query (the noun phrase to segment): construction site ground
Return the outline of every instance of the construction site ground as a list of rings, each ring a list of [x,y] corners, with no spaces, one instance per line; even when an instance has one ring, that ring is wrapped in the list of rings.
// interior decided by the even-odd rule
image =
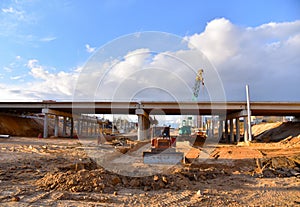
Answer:
[[[100,166],[90,158],[84,147],[84,143],[78,139],[64,138],[46,138],[20,137],[0,138],[0,206],[300,206],[300,135],[294,135],[276,142],[257,142],[246,144],[218,144],[209,152],[201,145],[190,149],[186,155],[192,163],[188,163],[174,166],[160,174],[155,172],[147,176],[133,177],[111,172]],[[128,151],[122,153],[140,153],[145,144],[134,142],[133,152]],[[111,164],[120,162],[120,158],[112,156],[110,160]],[[149,166],[138,163],[137,167],[151,170]],[[268,126],[265,130],[260,130],[259,135],[273,128]],[[200,153],[200,157],[194,156]],[[207,155],[201,156],[201,152]]]

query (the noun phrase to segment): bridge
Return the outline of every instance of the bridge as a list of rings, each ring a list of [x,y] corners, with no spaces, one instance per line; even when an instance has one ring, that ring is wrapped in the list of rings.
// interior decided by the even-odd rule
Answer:
[[[58,129],[58,117],[64,117],[64,121],[68,117],[73,120],[73,119],[77,119],[77,132],[80,131],[80,125],[82,121],[82,114],[134,114],[138,116],[139,123],[138,134],[140,139],[144,139],[146,135],[146,129],[150,127],[149,115],[212,115],[219,116],[220,122],[219,121],[220,131],[223,131],[223,124],[225,124],[225,132],[228,131],[228,120],[230,120],[230,131],[233,131],[233,119],[236,119],[236,126],[238,130],[239,117],[247,117],[247,102],[193,102],[189,101],[183,102],[158,102],[144,101],[140,102],[128,101],[114,101],[78,102],[67,102],[45,101],[39,102],[0,102],[0,112],[9,113],[42,113],[45,115],[44,124],[44,137],[48,137],[48,123],[49,115],[55,115],[55,134],[57,134]],[[251,102],[250,107],[251,115],[256,116],[291,116],[300,117],[300,102]],[[93,120],[92,118],[85,118],[84,121],[87,122],[97,124],[97,120]],[[73,135],[73,123],[71,129]],[[249,130],[245,124],[245,130]],[[246,118],[244,123],[247,122]],[[229,136],[232,138],[232,134]]]
[[[116,101],[112,102],[108,101],[96,102],[65,102],[43,101],[41,102],[0,102],[0,112],[32,113],[42,113],[43,109],[48,109],[55,110],[62,113],[90,112],[96,114],[136,114],[136,109],[140,108],[149,114],[153,111],[152,113],[170,115],[195,115],[199,114],[204,115],[219,115],[226,114],[228,115],[241,112],[247,108],[246,102],[153,102],[147,101],[139,103],[137,102],[132,102]],[[300,116],[300,102],[251,102],[251,111],[253,116]]]

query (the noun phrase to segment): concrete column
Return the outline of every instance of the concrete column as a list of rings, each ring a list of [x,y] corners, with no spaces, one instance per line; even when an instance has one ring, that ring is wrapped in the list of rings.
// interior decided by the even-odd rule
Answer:
[[[84,135],[87,136],[88,136],[88,122],[86,119],[83,124],[84,131]]]
[[[244,142],[248,142],[248,128],[247,117],[244,117]]]
[[[203,117],[200,115],[198,115],[197,118],[197,127],[203,129]]]
[[[79,118],[77,121],[77,136],[78,136],[82,133],[80,132],[81,130],[81,122]]]
[[[72,117],[71,119],[71,124],[70,133],[70,137],[73,138],[74,134],[74,121]]]
[[[144,128],[143,115],[138,115],[138,141],[141,141],[145,139],[143,130]]]
[[[228,141],[228,121],[229,120],[225,119],[225,140]]]
[[[85,119],[82,119],[81,124],[81,134],[85,136],[86,134],[86,123]]]
[[[44,120],[44,126],[43,137],[46,138],[48,137],[48,127],[49,119],[48,121],[49,118],[47,113],[45,113]]]
[[[240,117],[236,118],[236,141],[239,142],[240,142],[240,123],[239,118]]]
[[[84,132],[85,134],[84,129],[84,119],[81,119],[80,124],[80,133],[81,135],[85,135]]]
[[[66,117],[63,117],[63,136],[66,136],[66,128],[67,122]]]
[[[94,125],[94,130],[95,134],[93,135],[97,135],[98,133],[98,124],[96,122]]]
[[[54,136],[57,137],[58,137],[59,127],[59,116],[56,115],[55,117],[54,128]]]
[[[90,123],[87,119],[86,124],[86,135],[89,136],[90,134]]]
[[[212,117],[211,122],[211,130],[210,128],[211,132],[211,137],[214,137],[214,129],[215,125],[214,121],[214,117]]]
[[[91,136],[93,132],[93,127],[92,126],[93,124],[90,120],[88,123],[88,135]]]
[[[223,121],[221,118],[219,121],[219,125],[218,138],[221,139],[222,139],[223,131]]]
[[[211,131],[211,119],[208,119],[206,122],[206,131],[207,137],[211,137],[212,136]]]
[[[148,130],[150,126],[150,122],[148,118],[148,114],[142,109],[136,109],[136,115],[138,115],[138,140],[141,141],[147,139],[147,130]]]
[[[96,133],[96,129],[95,131],[96,127],[95,129],[95,123],[92,123],[91,126],[92,135],[93,137]]]
[[[233,143],[234,141],[234,128],[233,119],[230,119],[230,143]]]

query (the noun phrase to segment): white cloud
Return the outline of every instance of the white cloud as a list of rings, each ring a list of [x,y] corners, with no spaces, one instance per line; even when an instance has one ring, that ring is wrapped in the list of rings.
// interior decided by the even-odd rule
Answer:
[[[18,80],[22,78],[22,76],[13,76],[9,78],[12,80]]]
[[[95,47],[92,47],[88,44],[86,44],[85,47],[87,52],[89,53],[93,53],[96,49]]]
[[[21,9],[16,9],[12,7],[8,7],[10,8],[2,8],[2,12],[5,14],[10,15],[17,20],[24,20],[25,18],[25,11]]]
[[[77,85],[80,91],[85,91],[85,96],[79,98],[95,98],[101,100],[129,100],[133,99],[159,101],[163,100],[165,101],[169,100],[176,101],[180,100],[191,101],[193,96],[192,90],[195,80],[196,74],[200,64],[207,64],[202,58],[198,51],[192,50],[180,50],[175,52],[153,53],[148,49],[142,48],[133,51],[130,51],[119,61],[108,62],[101,64],[95,61],[94,66],[89,66],[81,73],[80,80]],[[215,100],[223,100],[222,91],[218,85],[215,71],[209,69],[206,75],[216,77],[207,82],[207,87],[216,89],[210,93]],[[95,75],[96,71],[102,71],[102,74]],[[201,100],[208,99],[207,95],[202,97]]]
[[[37,59],[29,59],[25,65],[29,70],[28,74],[11,76],[9,78],[12,82],[7,84],[1,83],[0,88],[1,100],[21,101],[22,100],[35,101],[47,99],[64,100],[72,100],[72,95],[75,84],[79,73],[82,67],[78,67],[68,72],[63,71],[53,72],[54,71],[52,67],[41,65]],[[12,72],[10,68],[6,68],[7,72]],[[0,74],[0,78],[4,77]]]
[[[216,19],[208,23],[206,27],[204,32],[199,34],[195,34],[189,37],[188,38],[192,44],[191,47],[195,46],[201,50],[206,56],[216,64],[220,64],[226,60],[230,57],[234,56],[238,53],[240,45],[239,29],[228,20],[224,18],[220,19]]]
[[[195,79],[195,71],[190,71],[190,67],[197,70],[201,66],[204,70],[205,85],[206,89],[200,96],[200,100],[206,99],[208,95],[211,100],[223,100],[223,85],[226,95],[226,99],[230,101],[240,101],[245,100],[245,85],[250,84],[251,99],[255,101],[300,101],[300,96],[297,83],[300,78],[299,68],[300,64],[300,21],[266,24],[256,27],[243,27],[235,25],[227,19],[223,18],[210,21],[202,33],[185,37],[189,42],[190,49],[154,54],[147,48],[141,48],[124,55],[121,61],[113,63],[106,62],[100,66],[108,68],[98,83],[97,97],[104,99],[126,99],[136,97],[155,100],[171,99],[168,95],[185,100],[191,99],[192,89]],[[216,68],[218,73],[214,73],[209,63],[203,58],[200,62],[201,54],[194,52],[195,47],[202,51]],[[83,82],[93,83],[89,72]],[[90,85],[86,84],[84,89],[91,89]],[[93,92],[89,92],[89,97],[93,97]],[[97,70],[101,68],[95,66]]]
[[[269,23],[254,27],[242,27],[234,24],[225,18],[210,21],[203,32],[186,37],[190,44],[190,48],[170,52],[158,53],[153,53],[147,48],[138,48],[125,54],[117,59],[112,59],[95,66],[89,64],[85,67],[79,67],[69,72],[63,71],[54,72],[47,67],[40,64],[37,59],[28,60],[26,66],[29,70],[29,75],[34,78],[32,82],[19,86],[0,85],[0,92],[2,97],[19,97],[34,97],[40,99],[72,99],[73,91],[75,84],[82,84],[80,92],[87,93],[89,97],[124,99],[122,98],[144,97],[150,99],[160,98],[162,100],[178,96],[184,99],[191,99],[191,89],[194,83],[196,73],[191,68],[198,69],[199,63],[203,64],[205,82],[207,89],[206,93],[214,93],[208,88],[213,88],[217,82],[217,77],[219,73],[226,92],[227,100],[232,101],[238,101],[245,100],[245,85],[250,84],[251,99],[257,101],[300,101],[299,87],[300,73],[300,21],[277,23]],[[199,48],[210,60],[217,70],[218,74],[209,71],[210,66],[208,62],[198,60],[203,57],[194,51],[193,47]],[[87,52],[95,52],[95,49],[86,43]],[[11,68],[7,67],[3,69],[10,73]],[[82,81],[77,83],[78,76]],[[90,88],[94,84],[97,88]],[[104,72],[100,72],[103,68]]]
[[[28,61],[27,66],[30,70],[29,74],[37,80],[33,82],[30,85],[31,90],[35,90],[38,92],[51,95],[52,96],[63,97],[67,97],[70,99],[72,95],[73,87],[74,89],[74,84],[77,78],[78,74],[75,72],[67,73],[69,72],[60,71],[56,73],[52,73],[47,70],[46,67],[39,64],[38,60],[34,59],[32,59]]]
[[[26,43],[40,40],[33,34],[29,34],[34,30],[27,30],[33,25],[39,21],[39,17],[34,10],[29,11],[31,7],[30,6],[35,2],[31,1],[10,1],[6,8],[1,8],[0,17],[0,35],[11,39],[15,42],[22,43]]]
[[[7,13],[13,13],[16,11],[11,7],[7,8],[2,8],[2,12]]]
[[[8,73],[10,73],[14,70],[10,67],[5,67],[7,66],[3,67],[3,70]]]
[[[277,23],[270,23],[255,27],[244,28],[233,24],[228,20],[223,18],[214,20],[208,23],[204,32],[187,37],[193,45],[201,50],[211,61],[216,67],[224,83],[227,95],[230,100],[245,100],[244,87],[247,82],[250,86],[252,98],[258,101],[272,100],[276,101],[300,100],[297,83],[300,77],[299,66],[300,68],[300,61],[299,57],[300,51],[300,21]]]
[[[50,42],[56,40],[57,38],[53,36],[49,36],[41,38],[40,37],[40,41],[43,42]]]

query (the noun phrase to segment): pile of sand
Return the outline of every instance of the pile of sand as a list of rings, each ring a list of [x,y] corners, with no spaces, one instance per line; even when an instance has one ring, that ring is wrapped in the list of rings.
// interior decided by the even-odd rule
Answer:
[[[41,133],[43,133],[43,120],[38,118],[25,118],[16,116],[6,115],[1,114],[0,117],[0,134],[6,134],[12,136],[36,137]]]
[[[298,137],[300,134],[300,122],[279,122],[275,123],[264,123],[252,126],[252,131],[254,135],[254,139],[258,141],[267,142],[276,142],[280,141],[289,137]]]

